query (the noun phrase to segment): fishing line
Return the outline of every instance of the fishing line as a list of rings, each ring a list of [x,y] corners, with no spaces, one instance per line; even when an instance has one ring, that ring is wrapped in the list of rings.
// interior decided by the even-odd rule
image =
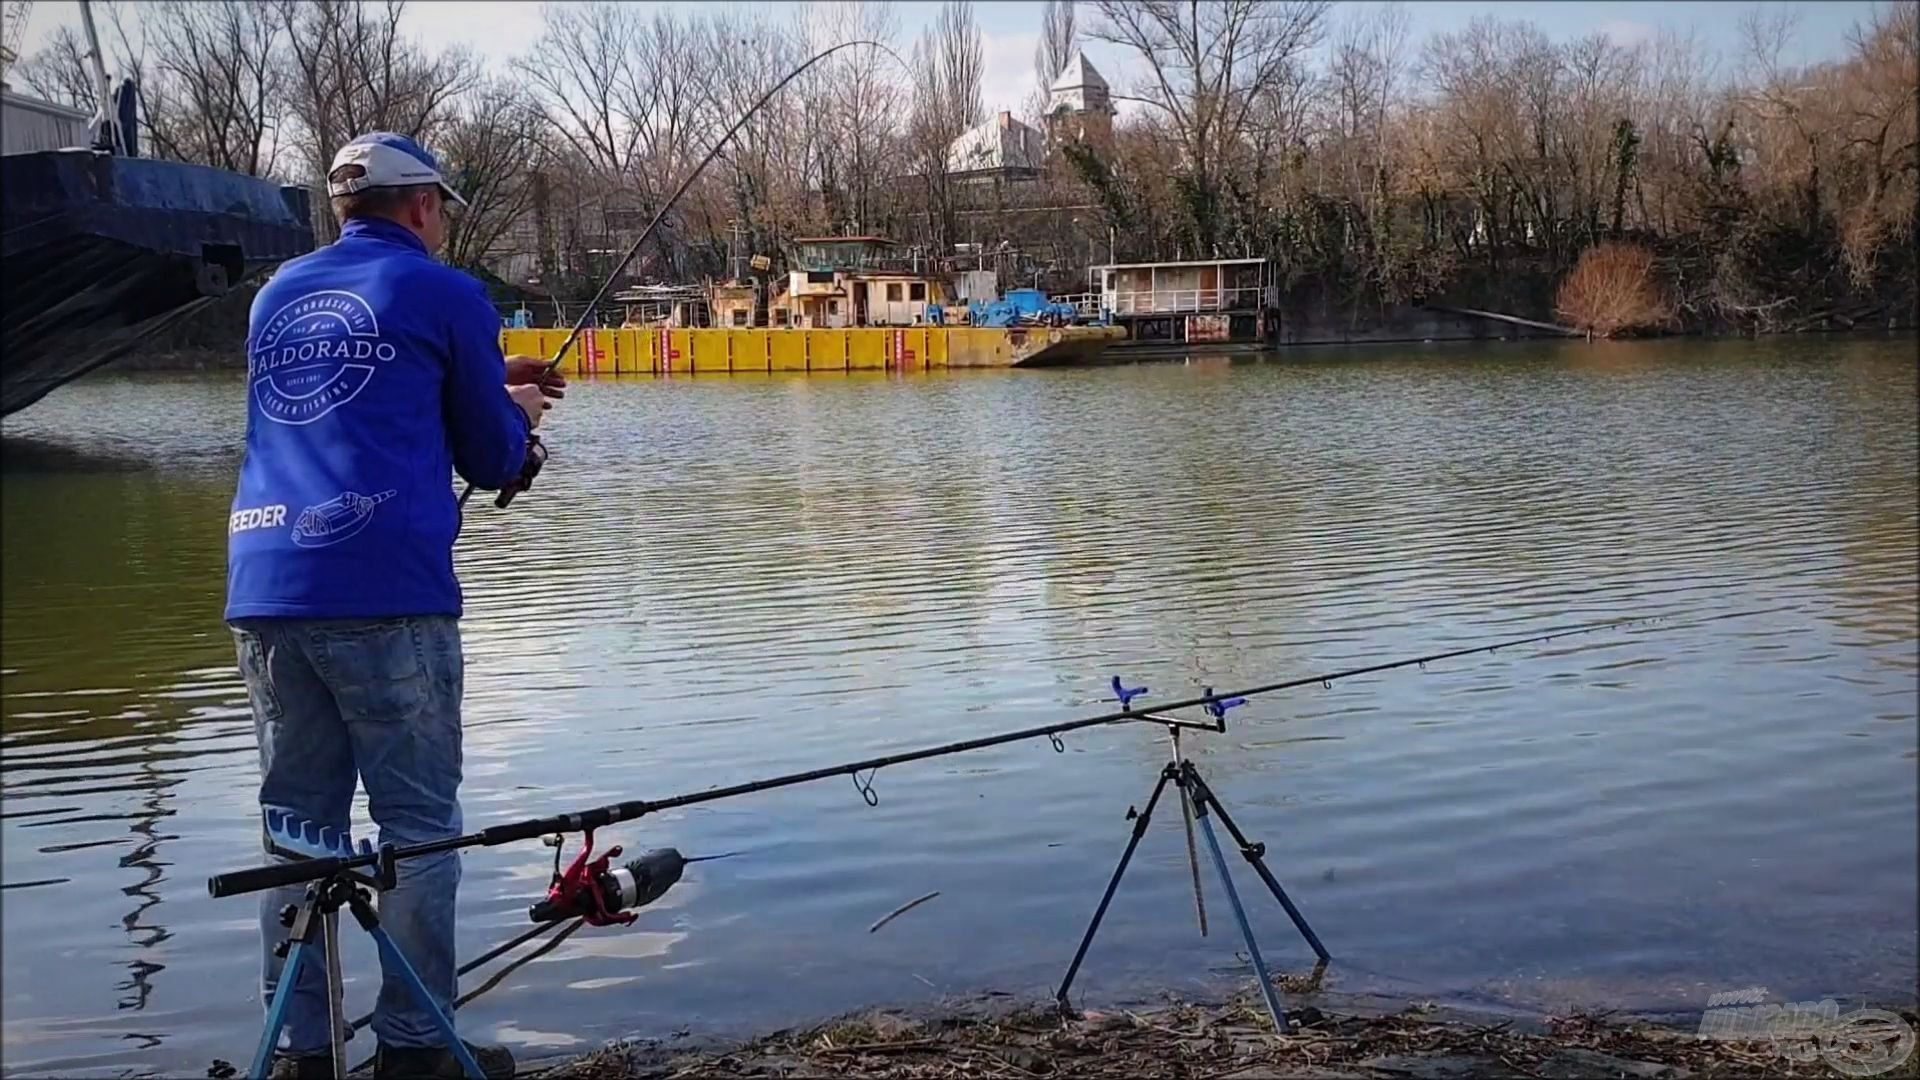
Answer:
[[[563,920],[536,926],[499,945],[457,969],[456,976],[465,975],[532,939],[566,925]],[[500,977],[541,954],[577,929],[586,920],[577,918],[570,928],[555,941],[504,968],[501,973],[480,988],[460,998],[455,1004],[456,1008],[494,986]],[[349,1035],[362,1029],[372,1020],[374,1014],[370,1012],[348,1023],[347,1030]]]
[[[644,245],[679,200],[741,128],[784,87],[815,64],[841,50],[859,45],[866,45],[882,50],[911,74],[911,69],[899,55],[883,43],[861,39],[834,45],[812,56],[771,87],[733,123],[661,206],[607,277],[574,324],[565,340],[545,367],[543,375],[554,372],[627,266],[639,253]],[[504,509],[511,501],[516,489],[511,482],[496,499],[496,505]],[[464,507],[474,490],[474,484],[468,483],[459,499],[459,506]]]

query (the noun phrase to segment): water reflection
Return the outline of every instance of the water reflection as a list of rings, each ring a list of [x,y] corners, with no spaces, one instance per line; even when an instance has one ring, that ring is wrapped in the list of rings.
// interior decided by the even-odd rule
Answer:
[[[132,851],[119,857],[120,868],[133,868],[144,874],[144,879],[122,888],[122,893],[137,902],[135,907],[121,918],[122,926],[140,954],[128,961],[129,979],[117,988],[127,992],[118,1003],[119,1009],[143,1010],[153,990],[151,977],[165,970],[166,965],[143,958],[149,950],[155,950],[172,936],[165,927],[146,920],[147,911],[163,902],[158,888],[164,881],[166,863],[157,860],[161,842],[178,838],[161,832],[159,826],[175,812],[166,806],[176,781],[170,781],[149,761],[138,766],[140,779],[135,784],[144,792],[139,815],[129,828],[140,839]]]
[[[466,817],[475,826],[616,798],[657,796],[1104,708],[1112,674],[1170,697],[1618,614],[1672,613],[1666,625],[1260,700],[1188,750],[1336,955],[1330,987],[1545,1007],[1699,1007],[1708,992],[1757,983],[1780,993],[1908,993],[1914,981],[1915,416],[1909,342],[1831,341],[1294,353],[1283,361],[871,379],[604,380],[571,392],[540,487],[504,515],[486,507],[468,519],[458,557],[469,600]],[[257,1033],[252,903],[206,899],[203,876],[253,859],[254,746],[220,611],[230,481],[244,416],[231,379],[82,381],[8,421],[0,458],[6,616],[0,685],[5,1045],[9,1073],[193,1073],[244,1053]],[[700,867],[632,930],[583,932],[502,979],[462,1013],[468,1031],[534,1048],[698,1025],[740,1030],[984,988],[1043,991],[1058,978],[1167,750],[1160,731],[1128,726],[880,772],[872,810],[843,781],[662,815],[612,840],[750,855]],[[1183,842],[1171,821],[1150,833],[1076,986],[1099,1001],[1218,990],[1240,975],[1227,937],[1196,938]],[[546,879],[548,852],[511,847],[468,854],[460,902],[463,956],[517,934]],[[1311,959],[1277,910],[1252,912],[1276,967],[1304,972]],[[349,941],[349,1009],[372,1005],[371,951]],[[873,935],[875,917],[936,888],[943,897]]]

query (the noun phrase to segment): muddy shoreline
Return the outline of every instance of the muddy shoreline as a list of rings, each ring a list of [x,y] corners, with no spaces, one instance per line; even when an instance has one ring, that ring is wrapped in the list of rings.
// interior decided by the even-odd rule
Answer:
[[[1700,1017],[1636,1017],[1613,1013],[1498,1017],[1420,1002],[1325,1000],[1321,994],[1289,994],[1289,1035],[1277,1036],[1258,997],[1250,993],[1221,1003],[1174,1002],[1150,1009],[1092,1010],[1065,1017],[1048,1002],[992,996],[921,1013],[880,1009],[732,1043],[686,1037],[626,1040],[574,1058],[523,1063],[521,1073],[549,1080],[710,1080],[721,1077],[861,1077],[927,1080],[967,1077],[1160,1077],[1184,1080],[1244,1080],[1256,1077],[1300,1077],[1318,1080],[1437,1080],[1483,1076],[1565,1080],[1598,1077],[1680,1080],[1687,1077],[1804,1076],[1920,1076],[1920,1055],[1912,1051],[1920,1018],[1911,1005],[1882,1010],[1877,1025],[1854,1023],[1842,1030],[1765,1026],[1757,1036],[1702,1038]]]

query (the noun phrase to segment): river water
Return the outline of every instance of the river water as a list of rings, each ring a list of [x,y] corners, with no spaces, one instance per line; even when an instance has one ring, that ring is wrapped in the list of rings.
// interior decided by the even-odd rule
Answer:
[[[1763,986],[1769,998],[1912,999],[1916,965],[1916,404],[1912,338],[1431,346],[1045,371],[578,383],[551,423],[552,462],[509,513],[476,503],[458,553],[468,592],[467,820],[470,828],[632,797],[656,797],[1102,710],[1115,673],[1168,699],[1624,615],[1665,616],[1652,624],[1258,699],[1189,750],[1336,957],[1328,987],[1519,1009],[1700,1010],[1711,992]],[[4,496],[4,1057],[10,1075],[201,1074],[215,1057],[245,1063],[260,1022],[253,898],[209,899],[206,876],[255,862],[255,749],[221,609],[226,518],[243,422],[243,383],[234,375],[89,377],[7,421]],[[744,856],[701,865],[631,928],[581,931],[462,1010],[463,1031],[540,1057],[627,1035],[753,1031],[876,1004],[924,1005],[985,990],[1046,994],[1064,968],[1166,753],[1161,732],[1134,724],[881,770],[871,809],[845,778],[688,809],[614,829],[606,841]],[[1177,814],[1158,813],[1076,986],[1088,1004],[1231,992],[1248,974],[1217,882],[1207,877],[1212,937],[1198,936]],[[468,958],[523,928],[552,854],[526,843],[466,854],[460,950]],[[1228,854],[1272,966],[1304,972],[1312,956],[1236,855]],[[349,943],[349,1007],[370,1008],[377,977],[370,947]],[[870,934],[875,919],[934,889],[941,895]]]

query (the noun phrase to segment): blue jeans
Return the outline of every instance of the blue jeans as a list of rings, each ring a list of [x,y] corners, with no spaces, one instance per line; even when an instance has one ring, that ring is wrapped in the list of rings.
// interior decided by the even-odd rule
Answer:
[[[232,625],[255,724],[261,767],[260,803],[342,831],[348,826],[356,779],[365,785],[380,842],[407,845],[455,836],[463,831],[457,792],[462,776],[463,657],[457,621],[447,616],[371,620],[244,620]],[[456,993],[455,898],[461,871],[457,851],[398,862],[397,887],[380,895],[377,905],[382,924],[442,1008],[449,1010]],[[280,1049],[292,1054],[323,1054],[330,1043],[324,952],[313,948],[301,965]],[[385,970],[372,1026],[380,1044],[397,1048],[443,1046],[438,1029],[397,972]],[[271,1001],[284,962],[271,949],[288,934],[277,916],[282,906],[301,902],[304,885],[263,892],[260,907],[263,954],[263,1006]],[[340,921],[343,934],[352,919],[343,912]]]

